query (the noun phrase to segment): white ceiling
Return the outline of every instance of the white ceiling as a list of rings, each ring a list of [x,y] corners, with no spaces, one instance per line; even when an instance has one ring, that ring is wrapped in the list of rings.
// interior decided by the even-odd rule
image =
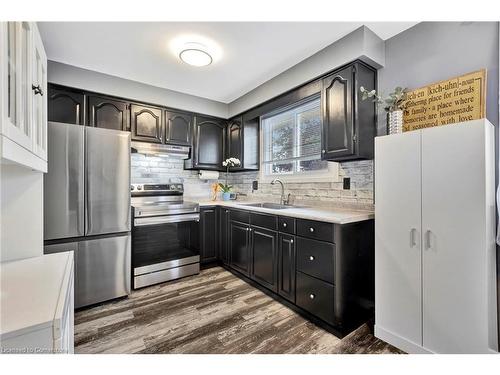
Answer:
[[[235,22],[201,22],[193,23],[171,22],[38,22],[48,59],[156,86],[226,103],[231,102],[251,90],[339,39],[363,24],[359,22]],[[208,44],[212,42],[220,47],[222,53],[220,59],[207,67],[197,68],[182,63],[170,48],[178,37],[186,37],[194,42],[196,38],[209,38],[202,43]],[[415,22],[371,22],[363,23],[385,40],[416,24]]]

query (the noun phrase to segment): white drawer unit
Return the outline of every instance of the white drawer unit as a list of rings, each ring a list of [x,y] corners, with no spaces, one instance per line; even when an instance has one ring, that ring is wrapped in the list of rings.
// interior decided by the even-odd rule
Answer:
[[[74,263],[73,252],[69,251],[14,261],[1,263],[1,303],[2,309],[0,329],[0,353],[19,354],[74,353]]]
[[[496,288],[494,127],[484,119],[375,138],[375,277],[376,282],[375,309],[375,335],[403,350],[413,353],[489,353],[498,351],[497,330]]]
[[[36,22],[0,22],[0,154],[2,163],[13,163],[43,172],[47,172],[47,58]]]

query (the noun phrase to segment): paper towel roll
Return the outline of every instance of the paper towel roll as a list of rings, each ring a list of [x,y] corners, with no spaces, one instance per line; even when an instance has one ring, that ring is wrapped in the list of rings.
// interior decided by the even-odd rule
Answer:
[[[217,171],[206,171],[202,170],[200,171],[199,172],[199,178],[203,180],[215,180],[219,179],[219,172]]]

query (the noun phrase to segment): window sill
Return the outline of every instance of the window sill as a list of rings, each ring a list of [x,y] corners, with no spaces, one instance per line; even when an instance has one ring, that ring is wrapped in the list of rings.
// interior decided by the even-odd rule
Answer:
[[[330,162],[328,170],[321,173],[315,173],[300,175],[285,175],[287,174],[279,175],[267,175],[262,172],[265,167],[261,166],[259,177],[259,182],[268,183],[275,179],[278,179],[284,182],[295,183],[327,182],[337,182],[341,181],[339,174],[339,167],[338,163]]]

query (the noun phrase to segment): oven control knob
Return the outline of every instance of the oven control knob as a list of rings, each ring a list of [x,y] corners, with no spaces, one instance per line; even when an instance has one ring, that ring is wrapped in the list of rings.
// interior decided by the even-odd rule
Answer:
[[[131,186],[131,191],[135,190],[134,189],[134,186],[132,184]]]
[[[140,185],[139,184],[136,188],[138,189],[136,190],[142,190],[142,186]]]
[[[170,185],[170,190],[175,190],[176,188],[176,186],[174,185]]]

